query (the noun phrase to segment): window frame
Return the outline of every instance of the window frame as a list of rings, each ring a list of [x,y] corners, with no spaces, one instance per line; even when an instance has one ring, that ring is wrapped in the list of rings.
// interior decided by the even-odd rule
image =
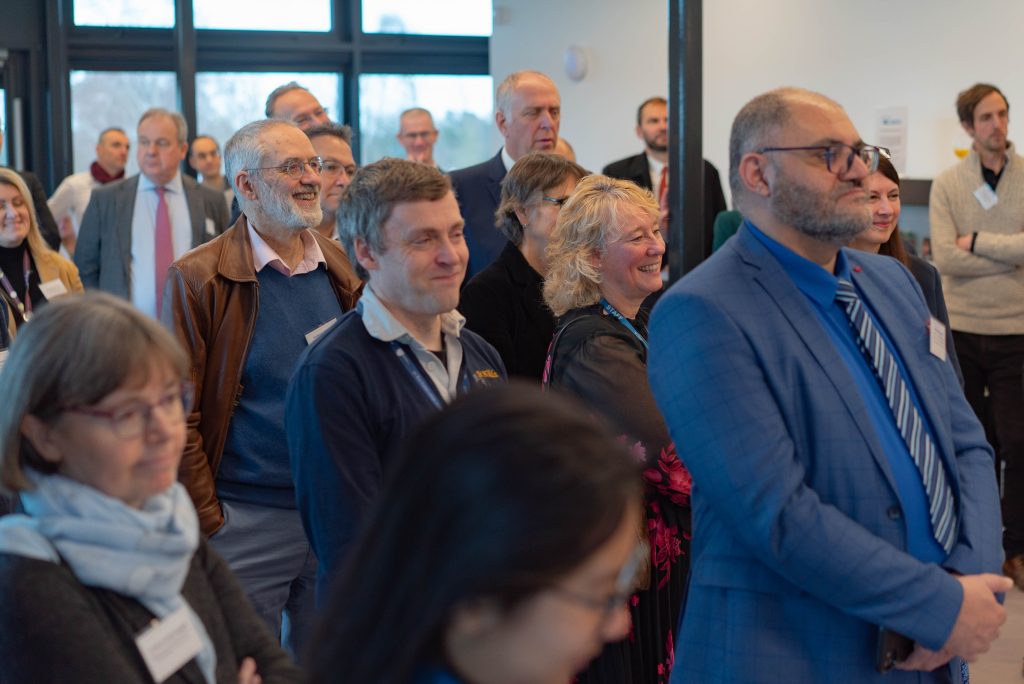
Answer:
[[[359,76],[364,73],[463,75],[489,75],[489,37],[476,37],[362,33],[361,0],[332,0],[333,27],[328,32],[289,32],[246,30],[196,29],[193,24],[192,0],[175,0],[175,27],[171,29],[78,26],[73,23],[73,0],[46,0],[48,67],[52,118],[49,145],[49,187],[72,171],[72,140],[70,104],[70,74],[71,70],[173,71],[177,78],[179,108],[194,135],[196,128],[196,72],[217,71],[259,72],[290,71],[337,73],[343,80],[344,97],[341,111],[332,113],[340,122],[350,124],[355,135],[355,156],[359,159]]]

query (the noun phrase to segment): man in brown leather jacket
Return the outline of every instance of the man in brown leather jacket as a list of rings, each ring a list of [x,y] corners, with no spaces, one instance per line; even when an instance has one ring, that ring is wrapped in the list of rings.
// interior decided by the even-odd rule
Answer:
[[[179,475],[198,509],[202,530],[236,573],[257,610],[294,654],[302,652],[311,622],[316,563],[297,512],[284,427],[284,395],[293,369],[304,348],[354,306],[362,287],[339,244],[309,230],[320,223],[321,162],[308,138],[291,122],[264,119],[242,127],[225,145],[226,170],[243,212],[238,221],[220,237],[182,256],[170,269],[163,316],[190,354],[197,398],[188,421],[188,440]]]

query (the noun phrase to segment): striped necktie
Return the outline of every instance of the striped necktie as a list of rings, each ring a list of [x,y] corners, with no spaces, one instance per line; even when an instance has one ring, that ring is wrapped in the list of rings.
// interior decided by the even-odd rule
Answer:
[[[895,419],[897,427],[921,476],[929,503],[929,516],[934,537],[948,554],[952,549],[957,537],[957,523],[953,494],[948,482],[946,473],[933,442],[915,405],[894,356],[869,315],[852,283],[840,278],[836,298],[843,306],[853,330],[858,338],[858,345],[871,365],[876,377],[879,381]]]

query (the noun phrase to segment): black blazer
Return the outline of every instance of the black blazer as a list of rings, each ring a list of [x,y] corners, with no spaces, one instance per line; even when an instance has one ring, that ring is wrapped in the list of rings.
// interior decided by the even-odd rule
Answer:
[[[704,222],[705,226],[703,258],[707,258],[712,252],[714,221],[718,213],[727,209],[718,171],[710,162],[704,159]],[[646,154],[642,153],[609,164],[601,171],[605,175],[634,182],[642,187],[653,190],[650,175],[650,171]]]
[[[459,310],[467,319],[466,327],[481,336],[496,349],[505,365],[508,375],[539,381],[543,371],[547,350],[555,328],[555,317],[543,302],[542,289],[543,279],[528,263],[515,245],[507,242],[497,260],[470,280],[461,293]]]
[[[937,269],[926,261],[914,255],[908,254],[910,271],[921,288],[925,298],[928,309],[932,315],[945,325],[946,331],[946,345],[948,357],[962,388],[964,382],[962,372],[956,353],[949,319],[942,288],[940,275]]]
[[[79,684],[151,684],[152,680],[133,640],[148,625],[154,616],[136,600],[106,589],[87,587],[76,578],[68,566],[0,552],[0,586],[4,586],[4,607],[0,614],[0,679],[6,684],[34,684],[38,682],[75,682]],[[217,656],[216,684],[236,684],[239,665],[245,656],[255,658],[258,671],[266,684],[284,684],[302,681],[300,672],[260,620],[225,561],[201,539],[181,594],[203,623]],[[207,684],[194,658],[169,678],[167,684]]]
[[[470,279],[497,259],[508,240],[495,226],[495,213],[501,198],[501,182],[506,172],[500,149],[495,156],[483,163],[451,172],[450,177],[462,217],[465,222],[465,236],[470,256],[466,279]]]

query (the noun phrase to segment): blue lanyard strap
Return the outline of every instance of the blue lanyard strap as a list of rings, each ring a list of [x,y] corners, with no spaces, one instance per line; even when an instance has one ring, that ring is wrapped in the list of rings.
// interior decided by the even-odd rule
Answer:
[[[439,409],[443,408],[445,404],[441,395],[431,378],[427,376],[426,371],[413,360],[409,351],[396,340],[392,340],[389,345],[402,364],[406,371],[412,378],[435,407]],[[461,393],[467,393],[470,387],[469,372],[463,378],[460,388]]]
[[[605,311],[611,316],[617,320],[633,334],[643,345],[645,349],[648,349],[648,343],[644,336],[637,330],[631,322],[603,297],[600,302]]]

